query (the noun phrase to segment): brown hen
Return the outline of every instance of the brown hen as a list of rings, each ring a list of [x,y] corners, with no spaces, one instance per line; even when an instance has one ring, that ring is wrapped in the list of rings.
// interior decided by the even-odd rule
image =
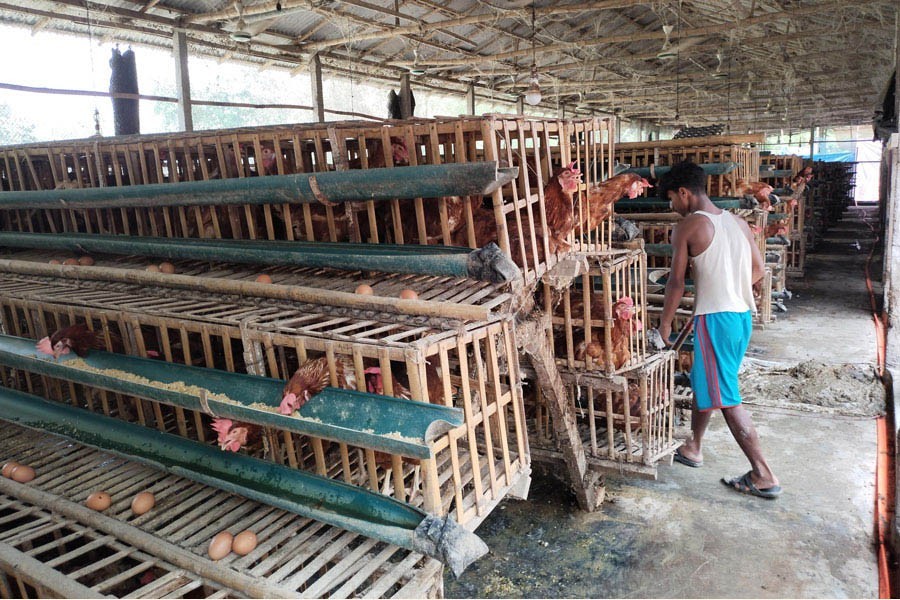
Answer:
[[[558,168],[548,182],[544,189],[544,202],[547,225],[546,235],[538,211],[534,210],[534,219],[535,238],[539,252],[539,258],[543,260],[543,239],[547,239],[549,249],[551,254],[570,250],[571,245],[567,239],[575,227],[574,195],[581,183],[581,173],[574,162],[565,167]],[[515,212],[506,213],[506,219],[512,260],[521,267],[535,265],[529,230],[521,231],[517,222]],[[490,242],[498,240],[497,223],[494,209],[477,206],[473,211],[473,225],[475,232],[476,247],[482,247]],[[463,226],[457,233],[455,245],[467,245],[467,231]],[[523,230],[528,227],[527,211],[523,208],[519,212]]]
[[[55,359],[74,351],[76,355],[82,358],[86,357],[91,349],[104,349],[105,345],[102,337],[100,337],[83,323],[79,323],[59,329],[50,336],[41,339],[36,345],[36,349],[45,354],[52,355]],[[110,331],[110,337],[113,347],[110,351],[123,352],[124,348],[120,337]]]
[[[613,211],[613,204],[624,197],[633,199],[643,194],[645,189],[652,187],[646,179],[634,173],[623,173],[608,179],[589,189],[585,197],[582,201],[583,208],[582,229],[585,233],[596,229],[609,218]]]
[[[283,389],[283,397],[279,407],[279,413],[289,415],[303,406],[314,396],[330,385],[331,380],[327,356],[321,358],[309,360],[300,365]],[[341,358],[335,357],[334,362],[339,387],[345,389],[356,389],[356,379],[354,373],[345,366],[344,362]]]
[[[737,197],[750,196],[754,198],[759,204],[759,208],[763,210],[771,210],[771,204],[770,195],[774,192],[774,188],[769,184],[762,182],[748,182],[743,179],[739,179],[734,183],[733,195]]]
[[[635,318],[636,310],[633,299],[628,296],[623,296],[613,306],[613,325],[610,333],[612,362],[614,369],[621,369],[631,358],[631,333],[642,330],[642,324],[640,320]],[[575,360],[585,360],[585,356],[589,356],[595,361],[605,362],[606,357],[605,346],[605,337],[601,328],[592,329],[590,342],[582,341],[575,348]],[[592,305],[592,311],[597,310]],[[592,314],[592,319],[598,318]]]

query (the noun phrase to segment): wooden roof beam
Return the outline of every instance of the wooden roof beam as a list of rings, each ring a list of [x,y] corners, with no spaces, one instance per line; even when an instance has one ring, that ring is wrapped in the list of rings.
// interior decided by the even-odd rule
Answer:
[[[692,37],[708,37],[716,34],[797,17],[846,8],[846,2],[839,0],[833,0],[814,6],[804,6],[766,14],[747,19],[720,24],[714,24],[686,29],[670,34],[670,40]],[[553,52],[578,47],[649,40],[665,40],[665,34],[661,31],[655,32],[634,33],[612,36],[605,36],[585,40],[544,45],[535,49],[536,52]],[[460,59],[433,59],[419,62],[424,66],[432,67],[453,66],[505,60],[528,55],[532,52],[529,48],[486,56],[482,55]]]
[[[349,36],[307,44],[306,48],[313,51],[344,44],[388,37],[396,37],[402,35],[417,34],[421,35],[429,31],[461,26],[478,24],[495,21],[512,16],[527,17],[531,12],[524,9],[516,9],[505,11],[497,9],[492,12],[433,22],[420,22],[407,26],[394,27],[385,32],[373,32],[356,36]],[[588,11],[608,10],[652,3],[648,0],[600,0],[596,2],[590,2],[571,5],[553,5],[536,8],[535,13],[542,16]]]

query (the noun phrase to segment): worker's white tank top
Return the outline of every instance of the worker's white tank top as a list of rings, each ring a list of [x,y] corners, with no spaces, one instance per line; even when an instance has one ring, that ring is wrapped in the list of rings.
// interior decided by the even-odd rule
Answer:
[[[703,215],[713,224],[714,234],[711,243],[703,252],[692,258],[692,265],[696,296],[695,305],[695,314],[699,315],[722,312],[737,312],[756,311],[752,290],[752,257],[750,245],[735,216],[725,211],[717,215],[704,211],[695,211],[695,214]]]

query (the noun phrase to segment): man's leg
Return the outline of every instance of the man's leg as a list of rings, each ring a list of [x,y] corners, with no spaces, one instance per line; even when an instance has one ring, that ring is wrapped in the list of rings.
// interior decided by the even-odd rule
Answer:
[[[691,428],[692,434],[691,438],[685,441],[678,451],[684,457],[697,462],[702,462],[702,438],[708,426],[711,416],[711,411],[701,412],[697,410],[696,403],[692,409],[691,420]]]
[[[723,416],[733,436],[750,462],[752,470],[751,479],[754,485],[759,489],[766,489],[778,485],[778,480],[772,472],[762,453],[758,434],[753,424],[751,416],[742,405],[722,409]]]

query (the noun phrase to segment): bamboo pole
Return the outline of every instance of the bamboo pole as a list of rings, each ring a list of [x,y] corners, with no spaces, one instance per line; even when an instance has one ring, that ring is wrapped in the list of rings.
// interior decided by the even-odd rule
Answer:
[[[110,598],[114,596],[101,595],[94,590],[81,584],[77,581],[64,575],[59,571],[8,544],[0,542],[0,564],[7,565],[13,569],[16,577],[24,575],[28,578],[30,584],[37,588],[46,590],[63,598]]]
[[[480,306],[438,302],[418,299],[412,300],[366,295],[298,286],[287,286],[217,278],[157,273],[127,269],[42,264],[26,261],[0,259],[0,271],[25,275],[36,275],[78,280],[94,280],[127,283],[150,286],[268,298],[320,305],[340,306],[358,310],[375,311],[473,321],[491,321],[491,309]]]
[[[192,552],[131,525],[32,486],[20,484],[0,477],[0,492],[30,504],[45,507],[66,517],[110,535],[151,555],[163,558],[167,562],[203,577],[254,597],[295,598],[297,592],[269,583],[266,579],[252,576],[198,556]],[[95,598],[97,593],[91,590],[88,594],[65,595],[71,598]]]
[[[681,29],[668,35],[670,40],[694,37],[708,37],[715,34],[786,19],[814,14],[823,14],[829,11],[838,10],[845,6],[845,2],[839,0],[779,11],[770,12],[754,17],[716,24]],[[617,35],[611,35],[568,42],[560,42],[536,47],[535,52],[555,52],[590,46],[627,43],[650,40],[663,40],[667,37],[661,30]],[[532,55],[531,47],[517,50],[485,55],[472,56],[465,59],[435,59],[420,61],[420,65],[431,67],[450,67],[462,65],[505,60]]]
[[[377,39],[390,38],[407,35],[422,35],[426,32],[441,29],[477,24],[495,22],[498,18],[498,13],[491,11],[486,13],[433,22],[420,22],[408,26],[394,27],[384,31],[353,35],[305,44],[305,48],[313,52],[330,47],[356,43]],[[597,10],[607,10],[625,8],[636,5],[646,4],[646,0],[606,0],[597,2],[584,2],[572,5],[550,5],[535,9],[535,15],[554,15]],[[519,17],[525,16],[526,11],[519,9],[503,12],[516,12]],[[196,22],[201,19],[193,18],[189,20]],[[503,15],[508,18],[514,15]]]

